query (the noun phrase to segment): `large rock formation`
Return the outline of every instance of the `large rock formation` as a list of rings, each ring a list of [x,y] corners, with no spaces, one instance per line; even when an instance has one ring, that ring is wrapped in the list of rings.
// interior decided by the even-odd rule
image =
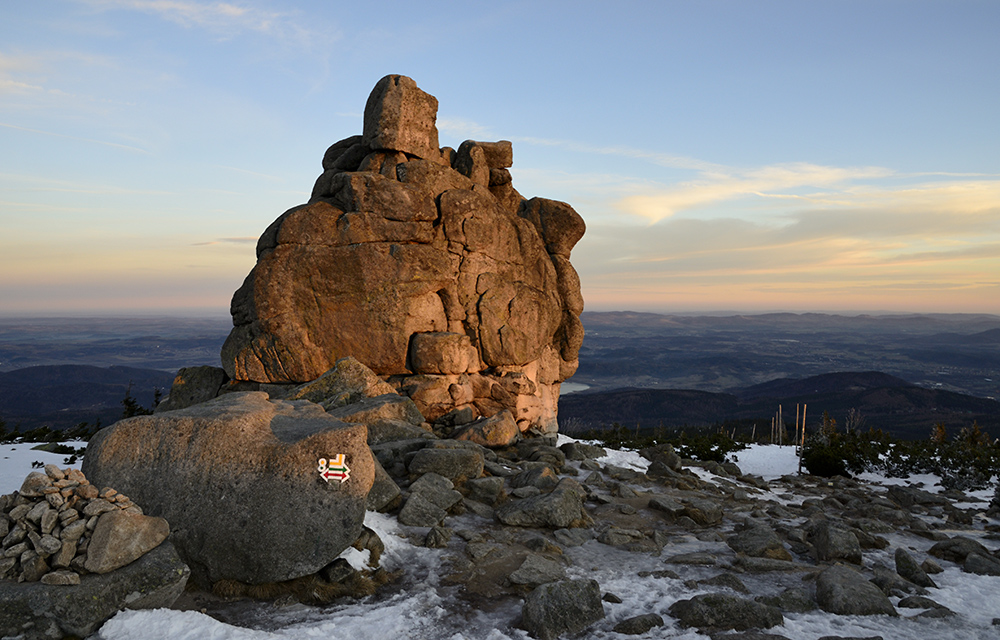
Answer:
[[[458,150],[439,148],[436,121],[437,100],[419,89],[411,78],[394,75],[379,80],[365,107],[363,134],[337,142],[327,150],[309,203],[289,209],[269,226],[257,243],[258,262],[234,296],[231,309],[235,325],[222,350],[223,367],[232,380],[275,383],[302,382],[318,378],[340,358],[352,355],[414,400],[427,419],[433,422],[457,409],[466,421],[511,410],[521,431],[554,434],[559,385],[575,372],[584,330],[578,318],[583,307],[579,279],[569,260],[571,249],[585,232],[584,220],[567,204],[541,198],[523,199],[511,184],[512,148],[510,142],[463,142]]]
[[[201,583],[229,579],[252,584],[281,581],[312,574],[334,561],[362,532],[366,498],[374,482],[375,468],[363,424],[346,424],[326,413],[320,406],[306,400],[272,401],[262,392],[231,393],[185,409],[126,419],[102,430],[89,442],[83,470],[94,483],[114,485],[144,506],[146,513],[166,518],[171,527],[170,539],[192,570],[193,577]],[[341,475],[346,464],[348,477]]]

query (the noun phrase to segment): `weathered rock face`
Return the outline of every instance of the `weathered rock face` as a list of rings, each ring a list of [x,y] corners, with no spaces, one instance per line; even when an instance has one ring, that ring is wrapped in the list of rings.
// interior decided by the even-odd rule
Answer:
[[[366,498],[376,474],[363,425],[348,425],[328,415],[319,405],[306,401],[270,401],[264,392],[231,393],[189,408],[124,420],[99,432],[89,444],[83,468],[93,482],[114,485],[145,506],[146,513],[166,518],[171,527],[170,539],[200,582],[227,578],[246,583],[276,582],[314,573],[326,566],[357,539],[362,530]],[[350,475],[345,481],[321,478],[319,459],[330,460],[343,453]]]
[[[512,148],[509,142],[464,142],[457,151],[439,147],[435,122],[437,101],[404,76],[388,76],[379,82],[366,104],[363,135],[337,142],[327,152],[309,203],[292,208],[268,227],[257,244],[258,262],[232,300],[234,327],[222,350],[223,367],[232,379],[262,382],[305,382],[321,376],[341,357],[352,355],[413,399],[430,422],[456,409],[471,408],[473,419],[511,410],[520,429],[554,434],[559,384],[575,372],[583,331],[578,317],[583,307],[578,276],[569,261],[571,249],[584,233],[585,223],[568,204],[540,198],[524,200],[511,185]]]

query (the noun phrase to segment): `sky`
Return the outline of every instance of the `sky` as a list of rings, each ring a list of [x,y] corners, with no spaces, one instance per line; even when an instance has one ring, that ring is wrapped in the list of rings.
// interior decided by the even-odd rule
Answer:
[[[1000,313],[1000,2],[900,0],[565,2],[363,2],[139,0],[0,0],[0,315],[221,314],[253,265],[256,237],[282,212],[307,200],[327,146],[361,131],[363,106],[375,82],[391,72],[406,75],[439,100],[440,144],[456,147],[465,139],[513,141],[515,186],[521,194],[567,201],[584,217],[589,231],[572,253],[588,310],[635,310],[674,313],[734,311],[935,312]]]

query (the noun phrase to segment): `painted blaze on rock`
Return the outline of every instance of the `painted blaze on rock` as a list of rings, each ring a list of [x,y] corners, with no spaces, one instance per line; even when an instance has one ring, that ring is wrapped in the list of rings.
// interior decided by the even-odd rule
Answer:
[[[89,444],[83,468],[93,482],[116,486],[143,506],[147,513],[165,518],[171,525],[170,540],[191,567],[195,580],[213,582],[225,578],[247,583],[275,582],[316,573],[356,540],[362,531],[366,497],[373,483],[375,472],[364,425],[348,425],[328,415],[320,406],[306,401],[270,401],[264,392],[231,393],[186,409],[123,420],[99,432]],[[341,454],[351,473],[345,482],[324,480],[318,469],[319,458],[333,459]]]
[[[363,135],[345,139],[328,148],[309,203],[288,210],[267,228],[257,244],[258,262],[234,296],[231,309],[235,325],[222,350],[223,367],[232,379],[265,382],[302,382],[318,378],[340,358],[352,355],[413,399],[430,422],[456,409],[471,408],[475,419],[510,410],[520,430],[555,433],[559,385],[576,371],[583,330],[578,317],[583,308],[578,276],[569,261],[570,251],[586,230],[583,220],[568,204],[542,198],[525,199],[513,188],[509,171],[514,156],[510,142],[464,142],[457,151],[439,147],[436,125],[437,101],[404,76],[386,76],[377,85],[366,103]]]

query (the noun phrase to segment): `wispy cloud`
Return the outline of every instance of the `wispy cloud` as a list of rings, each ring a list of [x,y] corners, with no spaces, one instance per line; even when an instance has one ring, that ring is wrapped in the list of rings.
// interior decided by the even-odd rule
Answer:
[[[111,147],[144,154],[150,154],[148,150],[137,147],[104,140],[100,140],[55,132],[36,129],[5,123],[0,123],[0,127],[23,131],[34,134],[58,137],[68,139],[95,144]]]
[[[266,180],[274,182],[285,182],[285,178],[241,168],[223,165],[212,165],[221,169],[249,175]]]
[[[468,119],[448,117],[438,117],[436,124],[439,132],[464,140],[469,139],[483,139],[493,137],[489,127]]]
[[[624,146],[600,146],[590,145],[574,141],[533,137],[527,137],[511,137],[512,142],[521,142],[533,145],[555,147],[578,153],[595,154],[623,157],[647,161],[660,166],[679,169],[687,169],[710,173],[727,172],[727,167],[698,159]]]
[[[224,244],[254,244],[258,241],[258,237],[226,237],[208,241],[193,243],[192,246],[210,246]]]
[[[248,2],[200,2],[188,0],[76,0],[98,10],[131,10],[153,15],[186,28],[200,28],[223,38],[231,38],[247,32],[259,33],[285,40],[298,40],[304,44],[312,40],[312,29],[300,20],[296,13],[265,9]]]
[[[833,167],[802,163],[789,163],[746,169],[727,168],[716,166],[710,171],[704,171],[698,179],[666,187],[652,188],[649,192],[621,198],[615,206],[623,212],[641,217],[653,223],[681,212],[702,209],[711,205],[743,198],[778,199],[794,200],[801,204],[823,205],[836,204],[841,194],[828,191],[829,187],[851,185],[857,182],[893,176],[892,170],[878,167]]]

